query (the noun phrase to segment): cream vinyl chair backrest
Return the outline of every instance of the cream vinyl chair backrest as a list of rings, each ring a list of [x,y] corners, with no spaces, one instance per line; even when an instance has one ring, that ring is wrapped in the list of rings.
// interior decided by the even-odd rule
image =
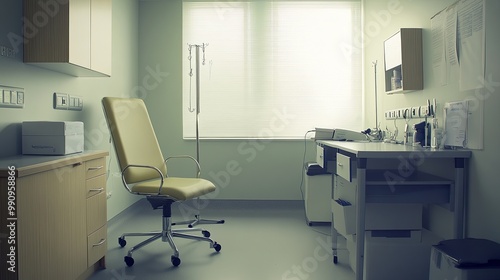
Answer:
[[[106,116],[108,120],[108,124],[115,148],[119,165],[122,172],[128,165],[140,165],[156,167],[163,175],[167,175],[167,168],[146,107],[142,99],[111,97],[104,97],[102,102]],[[123,175],[127,184],[132,184],[138,182],[159,178],[159,173],[152,169],[130,167]]]

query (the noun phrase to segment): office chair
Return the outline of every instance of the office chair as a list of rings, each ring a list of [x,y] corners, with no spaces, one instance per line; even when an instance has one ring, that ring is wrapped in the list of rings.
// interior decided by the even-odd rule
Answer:
[[[154,232],[132,233],[125,233],[118,238],[119,246],[124,247],[126,243],[125,236],[150,236],[149,238],[131,248],[123,259],[128,266],[135,264],[131,254],[136,250],[160,238],[163,242],[167,242],[174,252],[170,260],[174,266],[180,265],[179,251],[172,238],[177,237],[209,242],[210,248],[214,248],[217,253],[221,250],[221,245],[209,238],[211,233],[203,229],[196,228],[172,229],[171,216],[171,205],[177,201],[183,201],[199,197],[215,190],[214,184],[207,180],[200,178],[200,165],[192,156],[177,156],[164,159],[161,151],[145,105],[142,99],[132,99],[112,97],[103,97],[102,102],[105,117],[110,131],[121,172],[122,181],[126,189],[132,194],[145,196],[153,209],[163,209],[162,230]],[[167,161],[179,158],[187,158],[193,161],[197,171],[196,177],[191,178],[169,177],[167,173]],[[185,233],[199,231],[203,236],[189,235]]]

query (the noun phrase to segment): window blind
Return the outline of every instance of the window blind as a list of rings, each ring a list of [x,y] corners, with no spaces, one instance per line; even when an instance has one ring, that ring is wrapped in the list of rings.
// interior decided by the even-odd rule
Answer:
[[[184,139],[195,138],[196,110],[196,45],[209,44],[199,48],[200,94],[199,128],[200,138],[257,138],[286,139],[303,138],[306,132],[317,127],[340,128],[361,130],[362,117],[360,113],[362,108],[361,79],[361,51],[354,51],[355,39],[361,30],[360,1],[220,1],[187,2],[183,3],[183,132]]]

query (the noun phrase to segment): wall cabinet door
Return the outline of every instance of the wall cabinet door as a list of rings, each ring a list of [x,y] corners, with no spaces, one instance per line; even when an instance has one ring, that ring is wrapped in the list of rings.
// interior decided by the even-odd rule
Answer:
[[[387,94],[398,93],[403,93],[408,91],[423,90],[423,58],[422,35],[422,29],[418,28],[402,28],[395,34],[389,38],[384,43],[384,62],[385,90]]]
[[[24,62],[59,72],[75,76],[111,76],[112,0],[82,0],[54,1],[24,0],[24,35],[26,42],[24,49]]]
[[[111,62],[112,30],[112,0],[91,0],[91,19],[90,21],[91,47],[90,51],[91,55],[91,67],[92,69],[101,73],[106,73],[107,75],[111,75]]]

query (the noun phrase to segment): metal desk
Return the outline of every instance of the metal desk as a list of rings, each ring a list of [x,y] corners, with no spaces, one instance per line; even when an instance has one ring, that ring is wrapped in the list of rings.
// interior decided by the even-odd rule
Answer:
[[[375,171],[382,171],[385,169],[376,163],[389,159],[397,160],[417,169],[438,159],[453,159],[449,162],[454,162],[454,174],[450,190],[449,204],[449,208],[453,213],[453,238],[463,238],[465,230],[464,217],[464,193],[466,186],[465,176],[466,174],[466,159],[471,158],[471,151],[465,150],[434,150],[418,147],[384,143],[364,142],[344,142],[325,140],[318,140],[317,144],[325,149],[325,155],[327,150],[330,150],[328,154],[335,154],[349,157],[354,164],[353,169],[356,173],[357,185],[357,194],[355,203],[356,211],[356,272],[355,270],[356,280],[363,280],[364,251],[365,241],[365,210],[367,195],[367,185],[371,187],[370,183],[367,184],[367,171],[373,172],[369,166],[376,166]],[[407,183],[419,182],[413,176],[409,176],[396,171],[393,175],[403,183]],[[341,165],[334,159],[324,159],[335,165],[333,171]],[[336,242],[336,231],[333,226],[332,222],[332,241]],[[415,184],[416,188],[412,191],[417,193],[421,189],[429,189],[424,187],[420,188],[421,184]],[[432,201],[420,201],[423,203],[436,203]],[[326,168],[331,169],[332,165]]]

